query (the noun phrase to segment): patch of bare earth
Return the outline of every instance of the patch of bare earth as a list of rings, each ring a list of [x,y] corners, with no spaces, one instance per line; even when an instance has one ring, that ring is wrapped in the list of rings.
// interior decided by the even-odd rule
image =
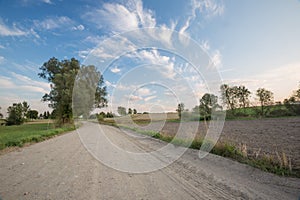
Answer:
[[[286,153],[287,159],[291,159],[292,167],[294,169],[300,169],[300,117],[292,117],[290,118],[273,118],[249,120],[230,120],[225,122],[220,138],[219,142],[224,142],[236,145],[239,147],[242,143],[246,146],[248,154],[252,156],[257,155],[259,156],[264,155],[276,157]],[[198,122],[185,122],[181,123],[171,122],[166,122],[160,131],[159,124],[154,122],[148,126],[141,127],[142,129],[158,131],[163,135],[174,136],[177,132],[180,125],[187,133],[193,131],[195,126],[197,126]],[[200,122],[198,127],[197,136],[201,137],[205,136],[206,130],[205,122]]]

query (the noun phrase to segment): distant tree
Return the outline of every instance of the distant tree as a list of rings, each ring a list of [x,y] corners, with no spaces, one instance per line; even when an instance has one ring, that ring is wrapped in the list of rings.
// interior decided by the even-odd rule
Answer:
[[[237,88],[236,97],[237,97],[240,104],[240,108],[241,106],[244,110],[245,113],[245,108],[249,106],[249,97],[251,93],[245,86],[240,86],[238,87]]]
[[[176,110],[178,113],[179,118],[181,119],[182,113],[184,110],[184,104],[183,103],[179,103]]]
[[[23,101],[22,104],[22,117],[25,118],[27,113],[30,109],[30,108],[29,104],[25,101]]]
[[[133,114],[137,114],[137,110],[135,109],[133,109]]]
[[[37,119],[38,117],[38,111],[36,110],[29,110],[26,115],[27,118],[30,119]]]
[[[112,112],[107,112],[106,115],[107,118],[113,118],[114,116]]]
[[[125,116],[126,114],[126,108],[121,106],[120,105],[117,109],[117,111],[121,116]]]
[[[237,103],[237,97],[238,87],[236,86],[230,87],[229,85],[225,84],[224,84],[220,86],[221,92],[221,97],[223,102],[227,107],[228,108],[233,112],[236,107]]]
[[[204,116],[204,118],[210,117],[213,110],[215,110],[220,107],[217,102],[218,102],[218,97],[213,94],[205,93],[200,100],[199,111],[201,116]]]
[[[258,90],[257,88],[256,94],[259,100],[261,108],[261,115],[264,116],[265,114],[265,107],[272,104],[273,102],[273,93],[270,91],[264,88],[259,88]]]
[[[74,58],[68,60],[64,60],[60,61],[55,58],[51,58],[40,67],[41,72],[38,74],[41,78],[45,79],[50,83],[51,89],[50,93],[44,95],[42,100],[49,103],[49,107],[53,108],[55,112],[55,116],[57,120],[58,125],[61,125],[65,123],[70,123],[73,121],[73,117],[72,102],[76,109],[74,109],[78,112],[74,114],[77,116],[83,115],[87,117],[90,111],[93,107],[100,107],[106,105],[107,101],[105,97],[106,95],[106,87],[102,87],[103,81],[102,75],[98,72],[94,66],[80,66],[79,61]],[[73,94],[73,88],[76,87],[74,91],[78,93]],[[75,77],[77,81],[74,87]],[[75,98],[73,103],[73,95]],[[78,74],[79,70],[81,72]]]
[[[3,114],[1,112],[0,114],[0,119],[4,118],[3,117]],[[1,106],[0,109],[1,111]]]
[[[15,103],[11,106],[8,107],[8,112],[7,125],[18,125],[22,124],[25,120],[25,115],[27,112],[29,108],[29,106],[27,102],[22,102],[24,103]]]
[[[45,110],[43,114],[43,119],[48,119],[47,112]]]
[[[298,90],[294,91],[292,97],[291,95],[288,99],[284,99],[284,105],[287,109],[288,110],[293,114],[296,115],[300,115],[300,87]]]
[[[128,114],[131,115],[132,113],[132,109],[130,107],[128,110]]]

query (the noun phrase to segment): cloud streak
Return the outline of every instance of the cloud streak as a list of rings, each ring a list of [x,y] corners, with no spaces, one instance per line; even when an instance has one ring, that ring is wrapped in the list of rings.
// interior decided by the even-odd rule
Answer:
[[[15,25],[17,24],[13,24],[13,27],[9,27],[3,22],[1,18],[0,19],[0,36],[24,36],[28,34],[28,33],[20,29]]]

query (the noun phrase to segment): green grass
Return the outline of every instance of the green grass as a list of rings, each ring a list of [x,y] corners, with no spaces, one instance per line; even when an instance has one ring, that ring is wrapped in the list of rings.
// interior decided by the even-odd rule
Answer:
[[[242,152],[235,146],[231,144],[225,143],[217,143],[212,149],[210,153],[224,157],[230,158],[239,162],[261,169],[261,170],[283,176],[300,177],[300,171],[295,171],[290,170],[287,166],[281,166],[277,159],[264,156],[264,157],[255,158],[244,156]],[[141,130],[127,126],[123,125],[118,125],[120,127],[134,131],[141,134],[150,136],[157,139],[176,145],[194,149],[200,149],[201,145],[203,144],[203,140],[199,139],[195,139],[192,141],[185,140],[168,136],[163,135],[158,132],[153,131]],[[212,145],[206,141],[205,145]]]
[[[59,128],[55,128],[53,124],[50,124],[45,123],[41,124],[25,124],[17,126],[0,126],[0,150],[1,150],[7,147],[14,146],[20,146],[20,147],[27,143],[38,142],[42,141],[46,139],[62,133],[68,131],[75,130],[74,126],[71,126],[71,125]]]

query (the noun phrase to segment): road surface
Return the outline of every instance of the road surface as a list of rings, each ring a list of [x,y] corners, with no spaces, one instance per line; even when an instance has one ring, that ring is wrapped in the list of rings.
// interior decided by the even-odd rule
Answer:
[[[198,151],[189,149],[177,160],[169,166],[153,172],[136,174],[121,172],[104,165],[92,156],[83,145],[77,131],[68,133],[0,156],[0,199],[101,199],[226,199],[298,199],[300,192],[300,180],[296,178],[286,178],[277,176],[225,158],[210,154],[202,159],[198,159]],[[163,147],[166,143],[149,137],[143,138],[130,136],[114,127],[101,125],[102,130],[115,144],[136,151],[149,152],[156,148]],[[86,123],[79,129],[81,133],[98,135],[96,124]]]

